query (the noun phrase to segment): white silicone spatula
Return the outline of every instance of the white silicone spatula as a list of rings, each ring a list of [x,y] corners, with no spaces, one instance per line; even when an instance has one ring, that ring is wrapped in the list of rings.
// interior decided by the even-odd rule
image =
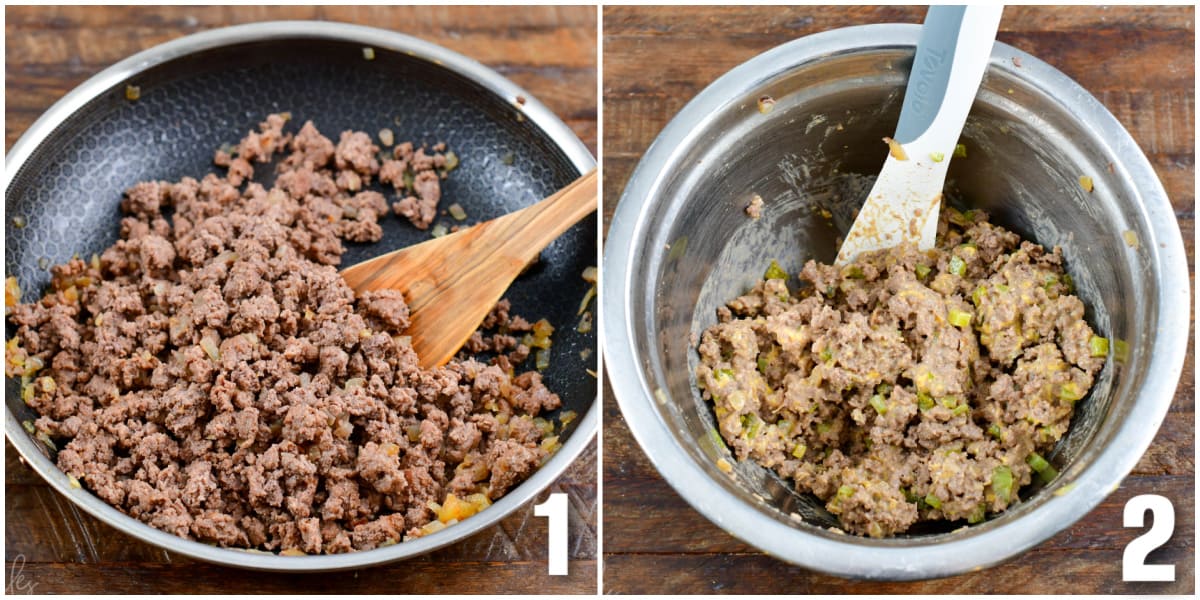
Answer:
[[[948,166],[988,63],[1003,8],[998,6],[932,6],[926,15],[895,134],[889,144],[889,155],[866,201],[839,251],[836,264],[849,263],[862,252],[893,247],[904,242],[915,242],[921,250],[932,248],[935,242],[939,207]]]

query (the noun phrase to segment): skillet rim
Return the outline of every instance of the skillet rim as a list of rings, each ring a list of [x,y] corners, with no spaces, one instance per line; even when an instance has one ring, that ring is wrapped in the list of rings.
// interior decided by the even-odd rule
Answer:
[[[521,95],[525,100],[521,109],[527,121],[543,131],[581,175],[597,167],[592,154],[568,126],[534,96],[482,63],[446,48],[402,33],[343,22],[287,20],[258,22],[211,29],[171,40],[141,51],[97,73],[59,99],[27,129],[5,156],[4,183],[6,195],[17,174],[37,149],[58,127],[110,88],[155,67],[199,52],[251,42],[315,39],[346,42],[407,54],[456,73],[509,102]],[[40,450],[40,443],[28,435],[6,403],[5,434],[25,461],[53,488],[88,513],[121,532],[151,544],[201,561],[253,570],[281,572],[313,572],[358,569],[419,556],[460,541],[489,528],[535,498],[553,483],[596,437],[599,426],[600,394],[597,386],[597,394],[559,450],[530,477],[478,515],[436,533],[413,540],[371,550],[332,555],[282,556],[270,553],[218,547],[182,538],[152,527],[117,510],[87,490],[71,486],[66,475]],[[597,352],[598,372],[602,369],[602,353]]]

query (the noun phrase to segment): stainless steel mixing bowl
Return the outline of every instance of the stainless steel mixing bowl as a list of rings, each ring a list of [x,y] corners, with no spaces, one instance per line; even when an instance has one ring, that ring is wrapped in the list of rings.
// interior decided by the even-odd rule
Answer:
[[[1023,52],[999,42],[963,135],[969,154],[952,162],[949,186],[968,206],[987,209],[997,222],[1043,244],[1061,246],[1092,323],[1103,335],[1128,342],[1128,357],[1108,361],[1089,398],[1079,404],[1070,431],[1050,458],[1062,474],[1045,489],[1023,490],[1023,502],[979,525],[955,529],[931,527],[891,539],[866,539],[831,531],[837,523],[814,497],[795,493],[788,484],[754,464],[737,464],[731,476],[717,469],[716,459],[729,455],[709,437],[714,418],[694,386],[695,349],[689,339],[715,322],[715,308],[752,286],[773,257],[792,273],[810,258],[833,261],[837,236],[847,230],[869,174],[877,173],[887,153],[880,137],[893,133],[920,26],[888,24],[840,29],[802,38],[764,53],[730,71],[699,94],[663,130],[634,172],[613,218],[605,252],[604,343],[610,381],[631,431],[662,475],[693,507],[734,536],[786,561],[841,576],[901,580],[946,576],[991,565],[1024,551],[1080,519],[1118,487],[1152,441],[1173,397],[1184,357],[1188,330],[1189,280],[1180,232],[1168,199],[1148,161],[1122,126],[1096,99],[1061,72]],[[753,222],[741,212],[754,193],[767,201],[762,219]],[[757,101],[765,95],[775,99],[774,110],[762,115]],[[1081,190],[1080,175],[1094,179],[1094,192]],[[833,212],[832,224],[817,213],[823,207]]]
[[[212,149],[244,132],[273,110],[290,110],[330,132],[350,128],[395,127],[398,135],[448,142],[464,160],[444,188],[477,219],[491,218],[541,198],[596,166],[592,156],[570,129],[532,95],[476,61],[427,42],[385,30],[338,23],[304,21],[255,23],[197,33],[141,52],[95,75],[49,109],[21,138],[6,156],[6,211],[28,217],[22,228],[6,223],[5,274],[19,276],[30,302],[50,279],[46,269],[35,267],[39,254],[54,263],[101,250],[116,240],[120,192],[137,181],[202,174],[211,168]],[[532,476],[481,513],[432,535],[374,550],[337,555],[293,557],[226,549],[179,538],[125,515],[86,490],[71,486],[41,443],[23,429],[20,421],[37,418],[21,401],[15,380],[6,386],[6,435],[27,462],[53,487],[84,510],[123,533],[192,558],[244,568],[280,571],[313,571],[358,568],[419,555],[467,538],[492,526],[550,485],[594,438],[599,423],[595,381],[580,363],[562,358],[544,372],[549,386],[560,393],[565,407],[581,415],[560,436],[564,446]],[[515,310],[522,306],[557,323],[572,322],[585,286],[578,273],[595,259],[595,217],[577,225],[543,252],[543,262],[508,290]],[[395,217],[383,220],[384,239],[375,245],[350,244],[343,261],[349,264],[429,237]],[[555,336],[555,354],[568,357],[596,344],[596,338],[562,326]],[[142,86],[136,106],[125,99],[126,84]],[[371,61],[364,60],[363,46],[375,49]]]

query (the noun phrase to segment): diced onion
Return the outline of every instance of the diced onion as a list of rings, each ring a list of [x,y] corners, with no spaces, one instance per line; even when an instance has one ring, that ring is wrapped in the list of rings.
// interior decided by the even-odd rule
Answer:
[[[532,329],[534,336],[539,339],[545,338],[549,338],[555,328],[545,319],[541,319],[534,323]]]
[[[212,259],[216,262],[231,263],[237,261],[239,257],[239,253],[232,251],[224,251]]]
[[[1127,246],[1137,249],[1139,245],[1139,242],[1137,234],[1131,230],[1126,230],[1122,232],[1122,236]]]
[[[53,451],[57,452],[57,447],[46,431],[38,430],[35,436],[38,440],[42,441],[45,445]]]
[[[447,495],[445,501],[436,512],[438,521],[448,526],[455,523],[460,522],[486,508],[492,504],[485,494],[472,494],[461,499],[451,493]]]
[[[53,377],[46,376],[38,378],[37,382],[44,393],[53,394],[56,390],[57,386]]]
[[[594,282],[586,293],[577,312],[577,315],[582,315],[586,310],[591,300],[595,297],[597,288]]]
[[[576,329],[578,333],[590,333],[592,330],[592,313],[589,311],[584,312],[580,321]]]
[[[570,410],[562,412],[559,418],[561,424],[564,428],[577,417],[577,412]]]
[[[8,307],[14,306],[20,302],[21,293],[19,284],[17,279],[15,276],[11,276],[5,279],[5,306]]]
[[[215,341],[209,337],[203,337],[200,342],[200,346],[204,350],[211,360],[216,361],[220,361],[220,351]]]
[[[446,528],[448,526],[439,520],[435,520],[428,523],[421,528],[422,535],[426,535],[438,532]]]

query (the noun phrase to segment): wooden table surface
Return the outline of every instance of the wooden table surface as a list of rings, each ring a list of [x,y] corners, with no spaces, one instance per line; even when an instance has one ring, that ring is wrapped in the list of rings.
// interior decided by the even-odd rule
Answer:
[[[525,592],[595,593],[597,568],[596,452],[594,443],[576,463],[542,495],[489,530],[444,550],[392,565],[334,574],[285,575],[250,572],[198,562],[137,542],[83,513],[40,480],[6,441],[5,459],[6,591],[37,593],[513,593]],[[411,34],[475,58],[524,87],[567,122],[594,154],[597,140],[596,9],[592,7],[527,7],[503,8],[437,7],[11,7],[6,9],[6,149],[55,101],[94,73],[138,51],[186,34],[230,24],[277,19],[317,19],[360,23]],[[569,576],[547,575],[547,519],[534,517],[532,506],[552,492],[567,492],[570,500]]]
[[[1194,585],[1194,352],[1191,344],[1176,398],[1151,448],[1116,493],[1078,523],[1003,566],[945,579],[899,584],[852,581],[830,577],[772,559],[723,532],[690,507],[660,477],[634,441],[606,385],[603,466],[603,582],[605,593],[980,593],[1192,593]],[[603,10],[604,207],[606,227],[631,172],[646,149],[670,118],[704,87],[729,69],[772,47],[803,35],[844,26],[877,22],[921,22],[925,8],[894,7],[697,7],[675,8],[607,7]],[[1057,8],[1009,6],[1005,12],[998,39],[1033,54],[1064,71],[1100,99],[1140,143],[1167,189],[1182,229],[1194,285],[1194,8],[1092,7]],[[1176,583],[1128,584],[1121,582],[1121,558],[1125,545],[1141,531],[1121,528],[1123,505],[1131,496],[1156,493],[1172,499],[1176,512],[1175,535],[1148,562],[1176,564]]]

